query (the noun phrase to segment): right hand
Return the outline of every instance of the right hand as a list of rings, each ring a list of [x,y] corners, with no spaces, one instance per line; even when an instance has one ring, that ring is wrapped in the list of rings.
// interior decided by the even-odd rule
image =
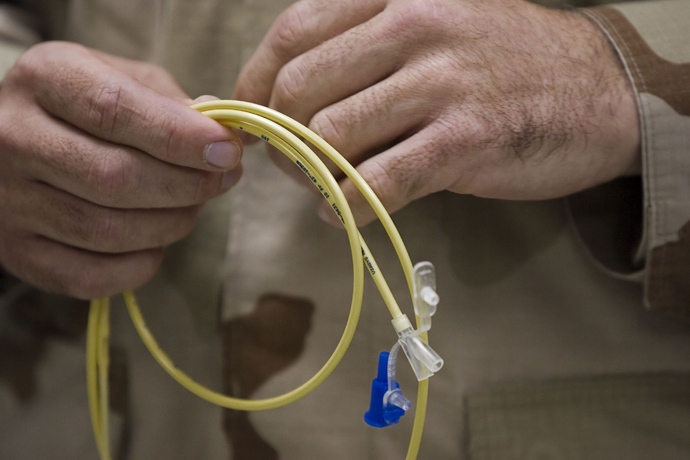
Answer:
[[[153,65],[114,57],[70,43],[49,42],[31,47],[7,75],[0,91],[0,265],[16,276],[44,290],[86,299],[102,297],[145,284],[156,272],[162,260],[163,248],[190,233],[203,203],[229,189],[240,177],[241,142],[232,131],[188,107],[191,102],[167,72]]]
[[[269,106],[310,127],[352,163],[391,213],[424,196],[444,190],[488,198],[516,200],[541,200],[563,197],[626,175],[638,174],[641,167],[639,120],[633,88],[609,40],[593,22],[578,12],[553,10],[522,0],[300,0],[278,18],[237,79],[235,98]],[[343,178],[340,183],[358,224],[365,225],[376,217],[351,180]],[[320,215],[336,226],[342,225],[325,200],[320,201]],[[300,174],[284,156],[275,157],[288,171]]]

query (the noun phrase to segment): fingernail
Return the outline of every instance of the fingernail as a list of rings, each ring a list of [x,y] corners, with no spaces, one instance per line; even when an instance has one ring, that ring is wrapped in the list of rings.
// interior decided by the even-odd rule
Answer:
[[[207,145],[204,149],[204,157],[206,162],[216,167],[227,170],[234,168],[238,163],[240,159],[240,148],[237,143],[229,141],[219,141]]]

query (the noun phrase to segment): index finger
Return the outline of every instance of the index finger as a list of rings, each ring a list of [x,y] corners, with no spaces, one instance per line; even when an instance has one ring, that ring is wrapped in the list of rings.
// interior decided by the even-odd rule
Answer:
[[[35,57],[32,61],[22,63],[31,77],[33,96],[37,103],[52,115],[65,121],[98,138],[117,144],[133,147],[168,163],[204,170],[215,171],[232,169],[236,165],[241,153],[241,145],[237,136],[234,132],[192,109],[182,102],[162,95],[131,76],[98,59],[85,48],[65,43],[64,53],[47,53],[39,63]]]
[[[278,17],[239,76],[233,97],[239,99],[264,105],[268,105],[275,80],[281,68],[292,59],[357,25],[365,22],[384,10],[387,2],[383,0],[342,0],[335,2],[331,0],[304,0],[294,4]]]

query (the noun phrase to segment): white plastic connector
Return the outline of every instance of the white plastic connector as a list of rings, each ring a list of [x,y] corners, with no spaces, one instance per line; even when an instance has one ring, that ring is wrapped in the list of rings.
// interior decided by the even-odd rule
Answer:
[[[423,340],[419,336],[420,331],[414,330],[407,316],[403,314],[392,321],[395,329],[398,335],[398,341],[404,352],[418,380],[421,381],[430,377],[443,366],[443,359]]]

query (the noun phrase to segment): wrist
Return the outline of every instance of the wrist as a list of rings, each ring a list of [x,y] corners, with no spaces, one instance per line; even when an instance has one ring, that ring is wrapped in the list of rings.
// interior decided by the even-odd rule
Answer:
[[[612,155],[612,178],[623,176],[640,175],[642,169],[640,124],[634,87],[628,75],[623,61],[604,29],[584,11],[579,15],[583,18],[583,22],[590,31],[587,35],[591,46],[596,51],[593,55],[599,70],[600,84],[607,85],[599,102],[602,108],[602,124],[600,129],[602,137],[603,153]]]

